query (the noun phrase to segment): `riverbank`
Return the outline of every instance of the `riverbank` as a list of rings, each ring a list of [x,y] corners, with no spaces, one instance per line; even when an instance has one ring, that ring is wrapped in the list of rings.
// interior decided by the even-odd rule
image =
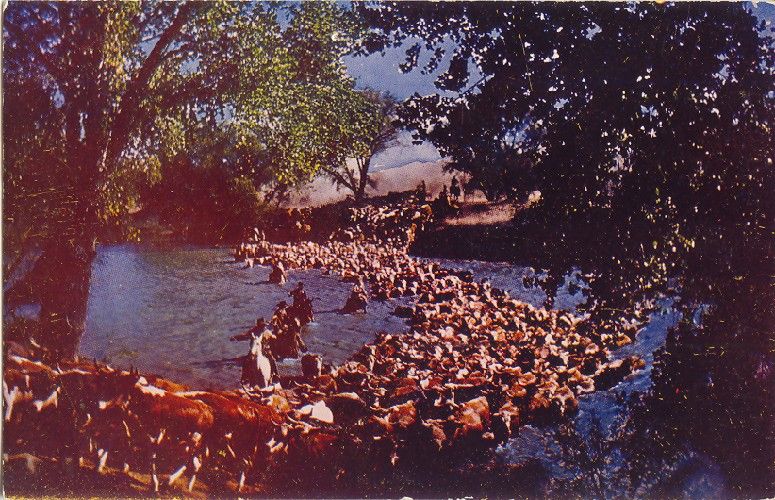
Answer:
[[[509,201],[490,202],[479,196],[470,195],[467,199],[458,201],[455,206],[434,219],[416,239],[413,243],[412,251],[427,257],[443,257],[499,261],[513,260],[513,255],[507,252],[514,249],[515,229],[511,222],[518,209]],[[339,197],[324,196],[317,201],[326,201],[313,206],[300,204],[287,207],[268,208],[261,221],[256,223],[269,240],[278,243],[296,240],[324,241],[335,229],[348,224],[348,212],[351,208],[374,206],[385,206],[402,202],[414,196],[416,190],[377,191],[359,203]],[[176,227],[170,223],[161,222],[158,216],[141,210],[132,215],[131,225],[140,244],[161,248],[185,244],[214,246],[236,245],[243,239],[235,235],[229,238],[213,238],[195,231],[192,234],[189,227]],[[429,200],[434,200],[441,188],[441,181],[429,186],[428,193]],[[294,227],[297,221],[310,227],[305,230]],[[481,244],[483,240],[494,245]]]

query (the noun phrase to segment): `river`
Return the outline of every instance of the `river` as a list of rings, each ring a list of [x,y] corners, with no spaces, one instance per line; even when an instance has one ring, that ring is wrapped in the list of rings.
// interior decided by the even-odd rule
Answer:
[[[391,314],[397,305],[410,303],[410,299],[370,302],[368,314],[343,315],[338,312],[348,297],[352,285],[314,270],[289,272],[289,281],[283,286],[268,283],[269,267],[246,268],[243,264],[234,262],[230,249],[193,247],[157,249],[134,245],[111,245],[99,247],[93,266],[87,313],[86,329],[80,343],[80,355],[123,368],[134,367],[178,381],[199,389],[227,389],[237,387],[240,375],[239,357],[247,353],[247,343],[229,341],[229,337],[248,329],[260,315],[269,320],[278,301],[289,300],[288,293],[300,279],[313,301],[316,318],[302,333],[310,352],[320,353],[326,363],[341,364],[379,331],[400,332],[407,328],[404,320]],[[538,288],[525,288],[522,277],[533,270],[507,264],[472,261],[436,260],[444,266],[472,270],[477,279],[489,279],[494,286],[508,290],[514,296],[539,306],[546,295]],[[279,365],[280,372],[291,373],[300,371],[298,361],[286,360]],[[558,303],[570,308],[580,297],[566,295]]]
[[[261,266],[250,268],[235,262],[228,248],[185,247],[169,249],[155,249],[132,245],[100,246],[93,265],[86,329],[80,344],[80,354],[122,368],[134,367],[201,389],[228,389],[237,387],[240,375],[239,357],[247,353],[247,343],[229,341],[229,337],[250,327],[259,315],[269,320],[277,303],[288,298],[288,292],[300,279],[313,301],[316,321],[304,329],[303,337],[310,351],[321,354],[325,362],[335,364],[343,362],[380,331],[401,332],[407,328],[404,320],[390,314],[398,304],[409,304],[409,299],[382,302],[372,301],[367,314],[343,315],[338,312],[347,298],[351,285],[316,271],[291,271],[286,286],[268,284],[269,268]],[[667,330],[677,319],[666,304],[661,312],[655,314],[633,343],[615,352],[614,357],[637,354],[647,362],[646,367],[610,390],[597,392],[580,398],[580,410],[575,420],[576,426],[585,429],[598,422],[606,435],[626,410],[625,399],[628,394],[649,389],[653,352],[663,344]],[[540,288],[526,287],[523,278],[535,275],[532,269],[501,263],[438,259],[446,267],[471,270],[477,279],[485,279],[519,299],[538,305],[547,298]],[[524,426],[519,437],[499,449],[502,460],[513,463],[535,458],[556,476],[564,473],[552,451],[556,447],[552,430]],[[705,496],[724,491],[715,466],[702,466],[698,473],[688,478],[684,491]],[[576,286],[571,294],[568,284],[578,278],[569,276],[555,298],[555,307],[572,309],[585,298]],[[277,367],[282,374],[300,373],[299,360],[286,360]]]
[[[240,379],[240,365],[237,359],[247,353],[248,343],[228,341],[230,337],[251,327],[259,315],[269,320],[278,302],[289,299],[288,294],[297,281],[302,280],[316,312],[315,322],[304,328],[303,337],[310,351],[321,354],[325,362],[335,364],[342,363],[380,330],[399,332],[405,328],[403,320],[390,314],[399,302],[371,302],[368,314],[343,315],[338,312],[348,297],[351,285],[316,271],[289,272],[289,282],[282,286],[268,284],[269,268],[260,266],[249,269],[233,261],[230,249],[189,247],[161,250],[129,245],[100,246],[94,263],[88,304],[86,328],[80,344],[80,354],[121,368],[136,367],[200,389],[229,389],[237,387]],[[298,359],[280,362],[278,369],[285,374],[301,373]]]

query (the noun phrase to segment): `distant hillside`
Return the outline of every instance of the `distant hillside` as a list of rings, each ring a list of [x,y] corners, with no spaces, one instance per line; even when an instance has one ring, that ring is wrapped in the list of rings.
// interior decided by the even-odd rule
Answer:
[[[425,179],[427,189],[433,197],[441,191],[443,183],[449,186],[453,174],[443,172],[443,166],[448,162],[447,158],[433,162],[413,162],[402,166],[382,170],[372,173],[371,177],[378,182],[375,189],[367,188],[367,195],[372,196],[381,196],[393,191],[404,191],[416,188]],[[343,189],[338,191],[330,180],[323,178],[318,178],[300,192],[292,196],[289,206],[318,206],[343,200],[350,192]]]

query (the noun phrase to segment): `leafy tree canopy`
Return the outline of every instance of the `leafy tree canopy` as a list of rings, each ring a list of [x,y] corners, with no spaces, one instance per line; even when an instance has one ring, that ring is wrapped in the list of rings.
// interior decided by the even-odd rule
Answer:
[[[416,67],[422,48],[433,54],[424,70],[432,72],[443,59],[447,40],[454,41],[454,52],[436,82],[440,90],[458,91],[457,96],[414,96],[405,101],[398,114],[419,138],[431,140],[460,169],[472,172],[477,179],[495,179],[496,188],[516,199],[537,188],[542,194],[542,203],[523,217],[532,219],[550,238],[544,249],[557,257],[559,272],[573,265],[600,267],[600,257],[627,264],[621,271],[623,280],[643,290],[663,282],[671,269],[681,269],[699,240],[730,241],[719,222],[735,214],[729,228],[734,235],[760,239],[771,208],[773,77],[772,41],[742,4],[702,5],[590,4],[586,5],[510,3],[479,4],[460,2],[441,5],[405,3],[365,5],[361,11],[375,29],[363,44],[363,51],[374,51],[409,40],[417,41],[407,51],[406,71]]]
[[[331,3],[273,4],[226,2],[13,2],[5,9],[3,67],[6,207],[3,214],[7,238],[4,250],[6,269],[19,267],[22,253],[37,247],[32,270],[6,302],[42,301],[42,316],[69,331],[82,327],[93,247],[99,229],[114,225],[116,219],[141,204],[142,187],[173,173],[175,164],[183,168],[222,169],[227,178],[241,178],[225,190],[239,198],[250,192],[244,178],[254,186],[272,182],[283,188],[311,178],[332,158],[341,158],[352,144],[338,139],[338,132],[351,125],[336,117],[358,117],[345,108],[364,104],[341,60],[359,31],[352,11]],[[214,151],[203,148],[208,134],[218,139]],[[21,281],[12,279],[5,287],[14,289]]]
[[[347,175],[346,162],[348,158],[364,159],[370,157],[380,134],[389,125],[386,120],[386,109],[373,93],[356,91],[353,79],[348,75],[342,58],[351,51],[356,41],[362,34],[362,26],[353,11],[335,3],[305,2],[285,7],[290,22],[280,35],[283,42],[283,62],[277,65],[284,69],[267,89],[257,88],[248,90],[242,107],[236,111],[237,123],[243,128],[245,141],[260,144],[262,148],[271,151],[278,182],[282,184],[293,185],[308,181],[321,171]],[[251,81],[254,77],[248,69],[245,78]],[[357,181],[351,181],[352,189],[358,190]]]
[[[369,175],[372,157],[397,143],[398,128],[394,124],[396,103],[393,97],[387,93],[383,94],[373,90],[364,90],[349,96],[339,109],[339,113],[331,117],[338,126],[327,128],[334,134],[326,140],[343,146],[332,150],[322,167],[322,173],[332,179],[338,187],[342,187],[351,191],[356,202],[364,198],[366,186],[373,185]]]

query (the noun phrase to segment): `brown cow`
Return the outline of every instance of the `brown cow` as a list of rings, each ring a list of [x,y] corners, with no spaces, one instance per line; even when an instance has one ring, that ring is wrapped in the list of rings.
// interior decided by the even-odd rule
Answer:
[[[191,465],[192,474],[188,487],[193,489],[196,473],[201,466],[201,461],[206,452],[202,447],[204,436],[209,435],[214,423],[214,414],[210,406],[198,400],[193,400],[148,384],[146,378],[140,377],[124,402],[119,400],[110,404],[122,404],[130,414],[137,417],[139,444],[147,446],[151,461],[151,471],[155,491],[159,491],[159,482],[157,472],[157,462],[178,467],[170,474],[168,484],[172,484]],[[181,456],[189,457],[182,461]]]
[[[454,415],[449,419],[457,425],[453,438],[456,441],[467,438],[481,437],[489,428],[491,423],[491,419],[489,405],[487,400],[483,395],[460,405],[456,410]]]
[[[210,407],[214,417],[212,430],[206,440],[206,445],[216,450],[224,450],[226,459],[235,461],[241,472],[238,489],[242,489],[248,472],[256,464],[256,459],[266,456],[270,444],[283,421],[282,417],[273,407],[261,405],[231,393],[219,393],[199,391],[179,393],[180,396],[205,404]]]

